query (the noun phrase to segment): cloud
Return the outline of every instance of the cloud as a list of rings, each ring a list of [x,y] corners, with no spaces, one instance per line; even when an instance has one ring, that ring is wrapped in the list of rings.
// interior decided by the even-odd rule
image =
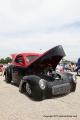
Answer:
[[[35,29],[39,29],[47,27],[57,27],[62,26],[69,23],[75,22],[77,19],[80,20],[80,10],[79,6],[80,2],[79,0],[77,0],[77,2],[74,0],[55,0],[57,1],[51,0],[28,0],[10,0],[2,0],[0,4],[0,31],[3,32],[19,32],[21,28],[24,31],[29,31]]]
[[[80,34],[79,36],[80,28],[80,0],[74,1],[76,0],[55,0],[57,1],[51,0],[7,0],[4,0],[0,1],[0,52],[0,56],[4,56],[9,54],[10,53],[14,52],[27,51],[40,51],[41,48],[43,52],[44,51],[56,45],[61,44],[62,44],[66,52],[68,57],[67,58],[73,59],[77,59],[80,49],[79,50]],[[74,58],[74,54],[75,52],[75,56]]]
[[[71,34],[72,33],[67,33],[63,32],[59,33],[55,32],[56,33],[52,32],[54,33],[42,34],[37,34],[37,35],[35,34],[31,36],[20,36],[19,38],[19,36],[15,38],[5,38],[7,37],[2,38],[1,45],[0,43],[0,48],[2,52],[0,54],[1,56],[5,56],[10,54],[13,53],[17,53],[15,52],[19,53],[24,51],[25,52],[44,52],[49,49],[57,45],[61,44],[63,47],[65,51],[66,55],[66,59],[75,60],[79,57],[80,45],[79,46],[80,39],[79,41],[80,35],[78,33],[73,35],[73,33]],[[41,49],[43,50],[40,50]]]

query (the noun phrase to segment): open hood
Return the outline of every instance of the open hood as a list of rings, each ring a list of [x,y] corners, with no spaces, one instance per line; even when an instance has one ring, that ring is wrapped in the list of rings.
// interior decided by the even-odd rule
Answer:
[[[28,65],[27,70],[29,70],[33,72],[34,71],[40,71],[46,68],[48,67],[46,66],[50,66],[55,70],[56,67],[60,61],[65,55],[65,53],[61,45],[60,45],[58,46],[57,46],[49,50],[43,54],[33,62],[29,64],[29,67]]]

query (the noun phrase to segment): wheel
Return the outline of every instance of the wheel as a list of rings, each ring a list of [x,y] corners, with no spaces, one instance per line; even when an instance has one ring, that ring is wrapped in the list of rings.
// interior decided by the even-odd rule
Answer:
[[[11,83],[11,78],[8,72],[9,71],[6,71],[5,76],[5,80],[7,83]]]
[[[39,77],[35,75],[30,75],[32,76],[25,76],[23,80],[21,80],[19,87],[19,91],[22,93],[26,93],[28,96],[34,100],[42,100],[43,96],[42,98],[43,94],[43,90],[40,89],[39,82],[40,78]]]
[[[75,92],[76,88],[76,84],[73,83],[71,89],[72,92]]]
[[[31,86],[27,81],[25,87],[26,94],[34,100],[41,101],[42,99],[42,90],[41,92],[37,86],[33,87],[31,87]]]
[[[35,85],[35,88],[32,89],[29,83],[27,82],[26,81],[26,85],[25,88],[26,86],[26,91],[27,95],[33,99],[34,100],[41,101],[42,99],[42,94],[38,89],[37,90]]]
[[[80,69],[77,70],[77,75],[80,76]]]
[[[25,88],[27,95],[31,97],[33,95],[31,87],[29,83],[27,81],[25,87]]]

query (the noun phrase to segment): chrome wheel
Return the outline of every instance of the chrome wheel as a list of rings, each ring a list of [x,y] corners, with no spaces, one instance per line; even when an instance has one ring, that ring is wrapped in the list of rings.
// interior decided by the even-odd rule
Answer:
[[[32,93],[29,83],[27,81],[26,86],[26,91],[28,95],[31,95]]]

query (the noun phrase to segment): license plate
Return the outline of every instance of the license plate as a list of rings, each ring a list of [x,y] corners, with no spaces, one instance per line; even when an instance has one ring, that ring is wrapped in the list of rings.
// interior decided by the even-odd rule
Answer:
[[[66,84],[57,85],[52,87],[52,94],[55,95],[64,94],[70,92],[70,83],[64,83]]]

